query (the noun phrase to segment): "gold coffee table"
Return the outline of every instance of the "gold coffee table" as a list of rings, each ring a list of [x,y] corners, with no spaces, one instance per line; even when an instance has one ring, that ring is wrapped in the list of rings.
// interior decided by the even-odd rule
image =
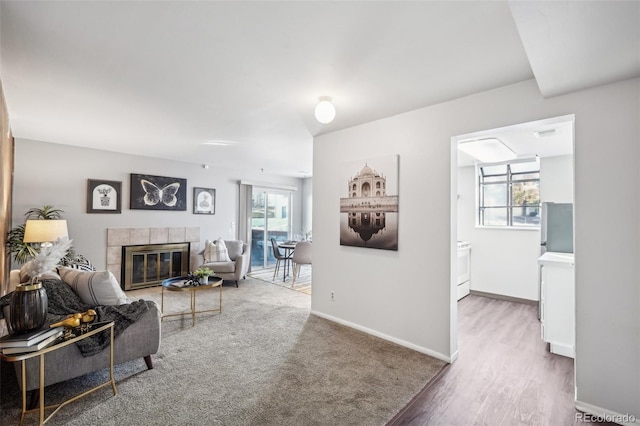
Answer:
[[[188,279],[187,277],[176,277],[164,280],[162,283],[161,308],[162,314],[162,318],[174,316],[181,316],[187,314],[191,314],[192,318],[192,326],[195,326],[195,316],[197,313],[214,312],[222,312],[222,287],[223,279],[215,276],[209,276],[207,284],[193,285],[184,285]],[[189,292],[191,298],[190,311],[168,314],[164,314],[164,294],[165,290],[175,292]],[[210,290],[217,287],[219,290],[219,301],[217,309],[200,310],[196,310],[196,296],[199,291]]]
[[[20,422],[21,426],[24,420],[25,414],[37,411],[39,414],[39,420],[38,424],[42,425],[54,416],[62,407],[95,391],[103,387],[111,385],[114,396],[117,395],[116,385],[114,379],[113,351],[114,345],[114,337],[113,333],[114,321],[97,324],[88,331],[75,337],[65,340],[61,337],[58,341],[38,351],[21,354],[10,355],[0,354],[0,358],[10,362],[21,362],[22,394],[22,406]],[[108,330],[110,334],[110,343],[109,348],[110,356],[109,379],[105,382],[100,384],[61,403],[47,406],[45,406],[44,389],[45,391],[45,354],[59,349],[96,334]],[[26,394],[26,359],[39,357],[39,408],[33,409],[27,409]],[[45,410],[49,409],[55,409],[49,416],[45,418]]]

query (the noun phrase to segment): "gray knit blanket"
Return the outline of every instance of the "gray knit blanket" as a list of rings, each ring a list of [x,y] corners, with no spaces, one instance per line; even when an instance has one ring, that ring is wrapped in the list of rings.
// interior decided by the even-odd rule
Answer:
[[[140,300],[121,305],[92,306],[84,303],[68,284],[60,280],[52,279],[46,279],[41,282],[46,291],[48,300],[48,312],[46,324],[51,324],[59,321],[74,313],[83,312],[93,308],[97,314],[94,322],[105,322],[114,321],[114,337],[118,336],[130,325],[139,319],[149,308],[146,301]],[[110,338],[108,330],[81,340],[76,343],[82,355],[86,357],[99,353],[110,344]],[[3,307],[9,304],[12,292],[0,298],[0,319],[3,318]]]

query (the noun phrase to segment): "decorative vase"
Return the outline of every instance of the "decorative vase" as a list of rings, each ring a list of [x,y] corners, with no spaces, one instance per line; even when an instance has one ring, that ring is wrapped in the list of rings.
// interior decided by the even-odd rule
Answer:
[[[208,284],[208,281],[209,277],[207,276],[201,276],[199,279],[200,284],[204,284],[202,285]]]
[[[46,292],[41,283],[36,283],[22,284],[17,286],[10,300],[10,310],[9,323],[12,333],[17,334],[23,334],[41,328],[45,323],[48,311],[48,300]]]

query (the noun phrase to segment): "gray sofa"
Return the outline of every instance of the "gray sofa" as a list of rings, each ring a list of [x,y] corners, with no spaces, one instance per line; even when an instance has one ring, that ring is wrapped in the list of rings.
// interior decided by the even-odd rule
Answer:
[[[249,245],[240,240],[230,240],[225,242],[228,252],[229,257],[231,261],[222,262],[216,261],[208,261],[205,254],[205,249],[200,252],[203,257],[203,263],[201,266],[210,268],[214,271],[214,275],[226,280],[235,282],[236,287],[238,287],[238,280],[246,278],[250,264],[250,252]]]
[[[144,314],[141,318],[116,337],[114,341],[114,365],[122,363],[139,358],[144,358],[148,369],[153,369],[151,355],[158,352],[160,341],[160,310],[155,302],[149,302],[150,310]],[[45,355],[45,386],[74,378],[109,367],[109,350],[106,349],[95,355],[88,357],[83,357],[76,345],[69,345],[58,350]],[[30,359],[26,361],[27,368],[27,391],[39,388],[38,375],[39,359]],[[16,362],[15,366],[19,384],[22,386],[21,379],[21,362]]]
[[[147,368],[153,368],[151,355],[157,353],[160,344],[161,334],[161,313],[157,304],[152,301],[146,301],[149,308],[139,319],[124,330],[114,341],[114,365],[139,358],[144,358]],[[84,358],[76,345],[69,345],[45,355],[45,386],[64,381],[109,367],[109,350],[106,349],[95,355]],[[26,360],[26,390],[29,391],[39,388],[39,362],[37,358]],[[14,362],[19,384],[22,389],[21,370],[22,362]],[[5,318],[9,318],[9,307],[5,306],[3,311]]]

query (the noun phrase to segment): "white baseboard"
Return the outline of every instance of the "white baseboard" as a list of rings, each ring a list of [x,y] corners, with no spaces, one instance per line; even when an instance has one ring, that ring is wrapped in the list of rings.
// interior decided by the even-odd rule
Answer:
[[[611,422],[627,426],[640,425],[640,418],[635,416],[632,414],[621,414],[577,400],[576,400],[575,405],[576,409],[589,415],[589,418],[585,417],[584,419],[585,423],[588,420],[594,422],[598,421],[603,422]],[[576,423],[580,423],[580,419],[576,417]],[[576,416],[580,415],[582,413],[577,413]]]
[[[575,349],[573,345],[560,344],[558,343],[550,342],[550,352],[567,357],[571,358],[575,358]]]
[[[359,325],[319,312],[312,310],[311,314],[363,332],[397,344],[425,354],[448,363],[452,363],[457,357],[457,351],[450,357],[443,354],[421,346],[399,339],[393,337]]]

